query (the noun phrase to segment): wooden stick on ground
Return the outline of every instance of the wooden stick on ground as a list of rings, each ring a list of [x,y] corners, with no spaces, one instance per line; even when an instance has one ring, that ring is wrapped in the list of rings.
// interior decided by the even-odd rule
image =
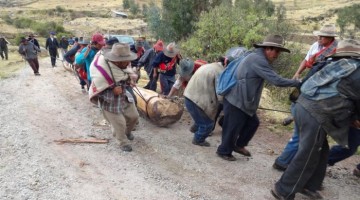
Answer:
[[[66,139],[55,140],[53,141],[59,144],[70,143],[91,143],[104,144],[109,142],[108,139],[104,139],[90,138],[64,138]]]

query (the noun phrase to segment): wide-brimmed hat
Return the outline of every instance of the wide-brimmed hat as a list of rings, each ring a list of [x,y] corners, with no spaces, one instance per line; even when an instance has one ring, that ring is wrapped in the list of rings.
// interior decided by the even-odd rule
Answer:
[[[153,48],[157,51],[163,51],[163,45],[164,45],[162,40],[158,40],[153,46]]]
[[[343,40],[339,41],[335,53],[329,56],[330,57],[360,57],[360,41],[355,40],[351,39],[346,39],[348,40]]]
[[[325,25],[318,31],[314,31],[313,34],[317,36],[332,37],[337,37],[336,29],[335,25],[331,24],[327,25]]]
[[[169,43],[165,49],[163,51],[165,55],[171,58],[175,57],[180,51],[180,50],[176,44],[174,43],[176,42],[171,42],[173,43]]]
[[[194,61],[189,58],[185,58],[187,59],[181,59],[179,63],[180,68],[179,69],[179,74],[181,77],[185,77],[191,75],[192,72],[194,68]]]
[[[290,50],[284,47],[284,40],[282,36],[278,35],[269,35],[265,37],[264,41],[260,44],[256,44],[252,45],[256,48],[263,47],[274,47],[278,48],[282,51],[290,53]]]
[[[83,38],[82,40],[78,41],[78,45],[79,44],[87,45],[91,43],[90,38]]]
[[[112,47],[111,51],[108,51],[104,53],[104,57],[109,60],[112,61],[118,62],[121,61],[131,61],[137,59],[137,54],[134,53],[130,51],[130,47],[129,44],[125,43],[115,43]]]
[[[50,35],[56,35],[56,33],[52,31],[51,30]]]

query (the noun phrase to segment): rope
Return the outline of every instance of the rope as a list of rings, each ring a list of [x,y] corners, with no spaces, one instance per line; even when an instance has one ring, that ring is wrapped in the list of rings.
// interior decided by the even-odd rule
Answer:
[[[286,113],[292,113],[290,111],[286,111],[273,109],[265,108],[259,107],[259,109],[271,111],[281,112]]]

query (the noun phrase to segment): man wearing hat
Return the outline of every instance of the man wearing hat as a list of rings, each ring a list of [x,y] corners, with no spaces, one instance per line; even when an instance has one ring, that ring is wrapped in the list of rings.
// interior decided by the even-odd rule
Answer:
[[[314,64],[324,61],[326,57],[334,53],[338,42],[335,38],[337,36],[336,29],[334,25],[325,25],[318,31],[314,31],[314,35],[318,36],[318,41],[313,44],[307,54],[305,58],[301,63],[298,69],[292,78],[299,79],[302,72],[307,68],[312,68]],[[278,170],[284,171],[291,161],[297,152],[299,140],[298,132],[298,128],[295,123],[292,137],[288,142],[280,156],[277,157],[272,167]]]
[[[161,52],[157,55],[152,64],[153,70],[153,78],[157,80],[158,73],[159,75],[160,83],[163,96],[164,95],[168,95],[175,81],[176,68],[176,64],[178,64],[181,58],[179,54],[180,50],[175,43],[176,42],[171,42],[173,43],[168,44],[166,48]]]
[[[172,87],[167,97],[171,97],[177,93],[179,93],[178,92],[181,86],[184,90],[192,76],[199,68],[207,63],[206,61],[199,59],[193,61],[190,59],[181,59],[179,65],[179,76]]]
[[[63,53],[66,53],[68,49],[69,45],[69,43],[66,37],[64,36],[63,35],[60,41],[59,47],[61,48]]]
[[[55,36],[55,32],[50,32],[50,36],[51,37],[47,38],[45,47],[49,52],[49,53],[51,60],[52,67],[55,67],[56,65],[56,58],[58,57],[58,53],[57,51],[59,47],[59,44],[57,40],[54,36]]]
[[[294,158],[285,171],[271,192],[276,199],[294,199],[296,193],[300,192],[314,199],[323,199],[322,195],[318,192],[324,179],[328,160],[329,150],[327,135],[330,135],[336,142],[344,147],[348,145],[348,135],[350,126],[359,126],[360,102],[360,42],[353,40],[339,41],[336,53],[330,56],[336,61],[331,62],[306,80],[301,87],[301,93],[295,105],[294,119],[297,126],[302,128],[299,131],[299,148]]]
[[[133,97],[128,90],[124,89],[128,86],[135,84],[137,77],[136,73],[132,69],[127,67],[131,61],[137,58],[136,54],[130,51],[129,45],[125,43],[115,43],[110,51],[106,51],[102,54],[97,54],[90,66],[90,74],[92,81],[89,91],[90,102],[100,106],[104,117],[111,125],[111,129],[113,134],[119,142],[121,150],[129,152],[133,150],[129,141],[135,139],[131,132],[136,124],[139,116],[134,101]]]
[[[217,154],[222,158],[229,161],[233,161],[237,159],[232,155],[232,151],[247,156],[251,156],[250,152],[245,148],[255,133],[259,125],[259,120],[256,114],[265,80],[271,84],[281,87],[294,87],[299,86],[300,81],[293,79],[286,79],[278,75],[272,68],[270,64],[279,56],[281,52],[291,52],[283,46],[284,42],[282,35],[268,35],[261,44],[254,44],[255,51],[246,56],[237,69],[236,74],[237,84],[233,87],[229,93],[224,96],[223,108],[224,114],[224,120],[222,128],[222,141],[217,150]]]
[[[28,41],[32,43],[40,49],[40,46],[38,40],[36,39],[34,34],[32,32],[30,35],[29,33],[28,40]]]
[[[151,48],[145,51],[144,55],[141,57],[137,65],[137,71],[140,71],[141,67],[144,66],[144,68],[149,78],[149,81],[146,86],[143,87],[146,89],[156,91],[157,87],[157,82],[158,78],[154,79],[153,74],[153,68],[151,64],[152,64],[155,57],[162,51],[163,51],[163,42],[162,40],[158,40],[153,46],[153,48]]]
[[[314,31],[314,35],[318,37],[318,41],[313,44],[310,48],[305,58],[301,63],[293,78],[300,78],[301,73],[307,68],[311,68],[314,63],[324,60],[325,57],[334,53],[337,45],[337,41],[335,39],[337,36],[335,25],[325,25],[318,31]]]
[[[40,51],[40,49],[32,43],[23,37],[22,39],[21,37],[21,43],[19,47],[18,51],[29,64],[30,66],[33,70],[35,76],[39,76],[40,75],[39,70],[39,64],[37,55],[37,51]]]

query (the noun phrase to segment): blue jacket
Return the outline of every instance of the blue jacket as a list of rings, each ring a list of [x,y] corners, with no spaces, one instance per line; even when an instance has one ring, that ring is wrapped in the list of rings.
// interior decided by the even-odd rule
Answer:
[[[265,80],[274,85],[282,87],[286,87],[290,86],[295,87],[300,85],[300,81],[296,80],[283,78],[274,71],[265,56],[263,48],[257,48],[254,52],[250,54],[240,63],[238,68],[236,74],[237,83],[225,97],[227,101],[247,114],[251,116],[255,114],[258,108]]]
[[[80,65],[85,64],[87,75],[88,81],[92,82],[91,81],[91,79],[90,75],[89,70],[91,63],[93,60],[96,54],[99,50],[93,47],[92,47],[87,56],[88,57],[84,57],[84,55],[88,47],[84,47],[81,52],[76,56],[75,61],[76,63]]]

